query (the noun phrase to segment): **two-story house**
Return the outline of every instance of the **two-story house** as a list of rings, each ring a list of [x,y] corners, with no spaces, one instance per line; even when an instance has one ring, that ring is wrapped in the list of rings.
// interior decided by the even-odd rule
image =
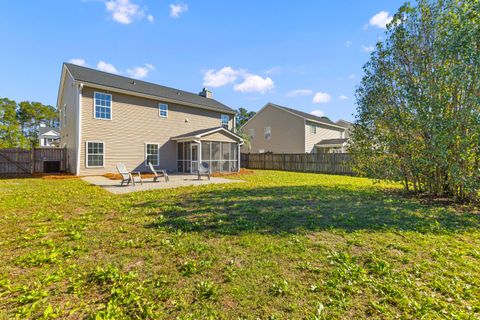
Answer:
[[[213,172],[239,171],[239,161],[240,147],[244,140],[233,132],[235,128],[235,111],[223,104],[213,99],[211,92],[205,89],[199,94],[192,93],[71,64],[65,63],[62,70],[57,102],[57,107],[60,113],[60,146],[67,149],[67,169],[77,175],[93,175],[115,172],[117,163],[124,163],[131,170],[146,171],[149,161],[156,167],[173,172],[195,172],[199,163],[206,163]]]
[[[250,136],[250,148],[243,147],[243,152],[262,153],[266,152],[281,153],[322,153],[345,152],[348,141],[348,136],[351,125],[349,122],[342,120],[336,123],[325,117],[320,117],[306,113],[301,111],[271,103],[268,103],[243,125],[242,131]]]

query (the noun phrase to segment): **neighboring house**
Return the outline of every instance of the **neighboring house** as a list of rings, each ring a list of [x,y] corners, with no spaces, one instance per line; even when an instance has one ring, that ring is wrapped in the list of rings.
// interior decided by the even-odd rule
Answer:
[[[251,139],[249,151],[245,145],[242,151],[256,153],[270,152],[277,153],[310,153],[323,152],[327,153],[338,152],[346,152],[345,148],[348,140],[348,129],[345,124],[334,123],[325,117],[319,117],[297,110],[270,103],[268,103],[242,127],[243,131],[250,136]]]
[[[46,127],[39,127],[39,143],[40,147],[52,147],[57,146],[60,140],[60,136],[59,129],[45,126]]]
[[[233,132],[235,128],[235,111],[212,98],[212,93],[205,89],[199,95],[71,64],[65,63],[62,69],[57,104],[60,115],[61,146],[67,149],[68,170],[77,175],[93,175],[116,172],[116,163],[125,163],[129,170],[148,171],[148,161],[156,167],[175,172],[194,172],[200,161],[208,163],[213,171],[239,171],[239,151],[243,140]]]

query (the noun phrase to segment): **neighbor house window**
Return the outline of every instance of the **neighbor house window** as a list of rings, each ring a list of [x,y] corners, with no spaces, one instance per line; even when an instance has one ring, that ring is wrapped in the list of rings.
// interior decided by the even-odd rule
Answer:
[[[102,142],[87,142],[87,167],[104,167],[104,143]]]
[[[146,160],[146,164],[150,163],[149,162],[153,165],[158,166],[159,164],[159,145],[155,143],[147,143],[146,146],[146,157],[145,155]]]
[[[168,116],[168,105],[166,104],[160,103],[159,106],[159,116],[163,118],[167,118]]]
[[[249,136],[252,140],[254,137],[254,135],[255,133],[253,128],[249,129]]]
[[[113,95],[99,92],[95,92],[94,107],[94,117],[98,119],[104,119],[111,120],[111,114],[112,96]]]
[[[221,126],[227,129],[229,128],[229,123],[230,117],[227,115],[223,115],[222,113],[221,118]]]
[[[271,138],[271,127],[265,127],[264,130],[264,136],[265,140],[270,140]]]
[[[316,134],[317,132],[317,127],[314,125],[310,125],[310,133],[312,134]]]

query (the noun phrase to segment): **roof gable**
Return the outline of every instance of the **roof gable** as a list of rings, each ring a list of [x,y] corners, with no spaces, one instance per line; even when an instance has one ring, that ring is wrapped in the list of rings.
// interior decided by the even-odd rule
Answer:
[[[135,79],[96,70],[68,63],[64,63],[65,66],[75,80],[91,84],[142,94],[175,101],[181,104],[182,103],[192,104],[201,107],[231,114],[236,112],[234,110],[216,100],[185,91]]]

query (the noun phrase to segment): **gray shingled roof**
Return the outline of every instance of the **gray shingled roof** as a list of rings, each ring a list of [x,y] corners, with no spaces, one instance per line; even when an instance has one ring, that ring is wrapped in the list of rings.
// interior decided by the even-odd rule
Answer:
[[[326,139],[322,140],[316,144],[317,146],[320,145],[335,145],[342,144],[348,141],[348,139],[344,138],[338,138],[336,139]]]
[[[125,77],[80,66],[68,63],[64,63],[64,64],[72,75],[75,80],[81,81],[113,88],[130,91],[143,94],[151,95],[160,98],[164,98],[186,103],[198,105],[198,106],[216,110],[221,112],[234,113],[236,112],[227,106],[213,99],[200,96],[200,95],[184,91],[147,82],[131,78]]]
[[[270,104],[274,106],[285,110],[295,114],[308,120],[329,124],[337,126],[339,126],[326,117],[320,117],[310,114],[294,109],[282,106],[276,104],[270,103]]]
[[[170,139],[177,140],[175,139],[187,138],[191,137],[200,136],[200,137],[204,134],[212,131],[220,129],[224,129],[234,136],[240,139],[241,140],[242,138],[233,132],[229,130],[222,127],[213,127],[215,128],[203,129],[194,131],[180,135],[173,137]]]

